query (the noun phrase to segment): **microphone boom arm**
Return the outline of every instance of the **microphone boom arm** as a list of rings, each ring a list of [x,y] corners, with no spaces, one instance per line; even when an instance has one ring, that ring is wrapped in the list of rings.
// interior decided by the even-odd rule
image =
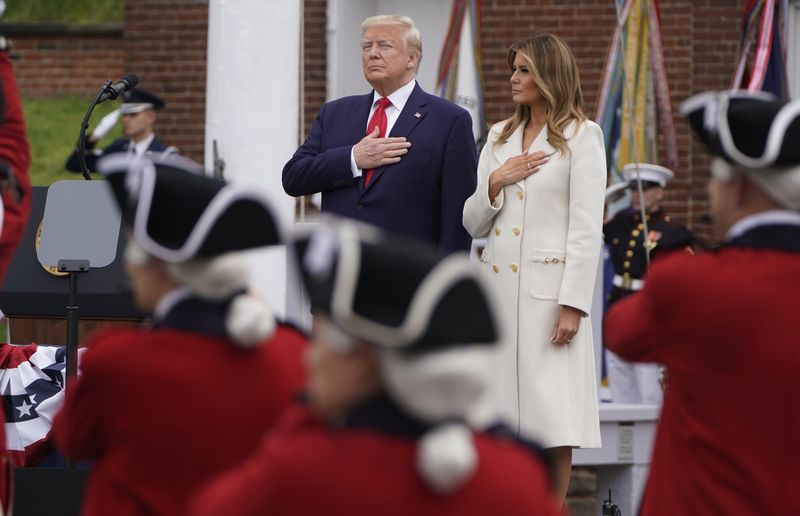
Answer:
[[[83,119],[77,143],[79,163],[83,177],[87,180],[92,180],[86,164],[85,153],[85,135],[88,128],[88,122],[93,110],[100,101],[100,99],[108,90],[112,86],[112,82],[109,80],[106,81],[99,91],[86,112]]]

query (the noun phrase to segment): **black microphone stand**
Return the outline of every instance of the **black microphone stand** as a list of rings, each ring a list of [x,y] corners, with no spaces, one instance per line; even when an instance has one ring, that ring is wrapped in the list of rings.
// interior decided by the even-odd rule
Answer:
[[[113,83],[109,80],[106,81],[90,105],[84,116],[81,126],[79,137],[77,142],[79,163],[83,177],[87,180],[92,180],[86,164],[85,155],[85,135],[88,128],[88,122],[93,110],[100,101],[103,94],[109,92]]]
[[[77,378],[77,354],[79,319],[79,307],[77,303],[77,274],[89,271],[88,260],[60,260],[58,266],[60,271],[69,273],[68,303],[66,310],[66,319],[67,326],[66,331],[65,384]],[[88,122],[94,109],[105,92],[110,90],[112,84],[111,80],[106,80],[87,110],[82,121],[77,143],[78,151],[78,159],[84,180],[92,180],[86,164],[85,153],[85,135],[88,128]],[[72,469],[75,465],[68,459],[65,464],[66,469]]]

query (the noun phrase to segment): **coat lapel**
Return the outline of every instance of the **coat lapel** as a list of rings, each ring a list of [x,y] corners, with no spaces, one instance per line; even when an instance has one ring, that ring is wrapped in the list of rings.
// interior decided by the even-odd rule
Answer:
[[[524,151],[523,144],[524,126],[521,125],[510,135],[506,143],[502,145],[495,145],[492,150],[495,158],[501,165],[511,158],[519,155]],[[548,153],[553,153],[556,149],[551,145],[547,139],[547,131],[544,127],[531,144],[530,151],[533,152],[544,151]],[[525,180],[521,180],[513,185],[525,191]]]
[[[427,112],[426,107],[428,102],[427,98],[428,94],[423,91],[418,84],[416,84],[397,120],[391,130],[388,136],[393,137],[403,136],[407,138],[417,125],[425,116]],[[364,191],[371,189],[375,183],[379,181],[386,168],[392,165],[387,165],[376,169],[372,179],[367,187]],[[363,186],[363,178],[361,182]]]
[[[509,137],[504,144],[495,144],[492,149],[494,157],[500,165],[504,164],[510,158],[520,155],[522,152],[522,145],[524,126],[520,125]],[[524,191],[524,180],[508,186],[514,186]]]
[[[505,143],[501,142],[497,142],[492,148],[493,154],[500,165],[504,164],[509,159],[522,153],[522,142],[524,127],[520,125],[508,138]]]
[[[413,90],[389,135],[393,137],[400,136],[408,137],[413,130],[424,117],[427,112],[425,108],[428,102],[426,93],[422,91],[418,83]]]

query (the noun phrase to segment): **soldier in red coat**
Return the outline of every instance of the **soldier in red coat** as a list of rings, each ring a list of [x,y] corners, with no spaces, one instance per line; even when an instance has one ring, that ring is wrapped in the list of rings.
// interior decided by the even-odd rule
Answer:
[[[196,516],[215,515],[416,515],[559,514],[541,455],[517,442],[501,427],[487,428],[492,411],[488,399],[498,328],[484,287],[465,255],[452,255],[443,261],[434,250],[421,244],[386,239],[373,228],[357,228],[352,221],[324,227],[295,243],[295,253],[314,311],[312,344],[308,359],[308,402],[286,414],[249,460],[200,490],[189,513]]]
[[[682,109],[696,133],[713,155],[708,193],[715,226],[723,240],[720,249],[695,256],[675,254],[656,261],[644,289],[619,301],[610,309],[605,322],[606,344],[627,360],[665,363],[669,376],[652,462],[640,515],[708,514],[769,515],[800,514],[798,463],[800,459],[800,382],[796,381],[800,368],[798,287],[800,276],[800,102],[785,103],[758,96],[727,92],[702,94],[687,100]]]
[[[178,157],[163,161],[117,155],[104,158],[100,165],[117,197],[131,235],[125,258],[137,305],[154,316],[155,326],[150,329],[114,329],[91,335],[81,365],[81,377],[69,383],[65,406],[56,418],[53,431],[58,447],[69,458],[90,460],[93,464],[83,506],[84,515],[183,515],[188,497],[202,482],[245,459],[305,382],[301,359],[305,340],[298,331],[276,322],[264,302],[247,293],[246,265],[237,251],[280,243],[281,230],[263,192],[203,176],[199,167]]]
[[[21,102],[14,77],[12,64],[8,55],[8,41],[0,35],[0,218],[2,222],[2,232],[0,236],[0,285],[10,262],[26,228],[31,202],[31,187],[29,178],[30,150]]]
[[[31,197],[31,189],[29,177],[30,149],[21,101],[8,52],[10,44],[6,38],[0,35],[0,285],[25,230],[30,209]],[[12,486],[12,465],[7,453],[5,434],[4,428],[0,428],[0,513],[5,514],[9,509]],[[0,417],[4,420],[2,407],[0,407]],[[0,17],[4,13],[0,9]]]

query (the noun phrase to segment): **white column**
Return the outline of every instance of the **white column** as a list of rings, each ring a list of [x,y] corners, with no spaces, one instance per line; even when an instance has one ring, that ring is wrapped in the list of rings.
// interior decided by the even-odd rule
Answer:
[[[209,0],[207,82],[206,105],[205,163],[208,170],[213,166],[213,141],[216,140],[220,155],[225,161],[225,177],[230,180],[250,183],[269,192],[287,227],[293,222],[294,200],[282,191],[281,170],[298,145],[300,90],[300,57],[302,5],[300,0],[283,0],[279,2],[266,2],[262,0]],[[256,290],[267,296],[278,315],[285,315],[287,291],[285,248],[250,253],[250,262]],[[241,231],[258,231],[257,227],[243,227]]]

